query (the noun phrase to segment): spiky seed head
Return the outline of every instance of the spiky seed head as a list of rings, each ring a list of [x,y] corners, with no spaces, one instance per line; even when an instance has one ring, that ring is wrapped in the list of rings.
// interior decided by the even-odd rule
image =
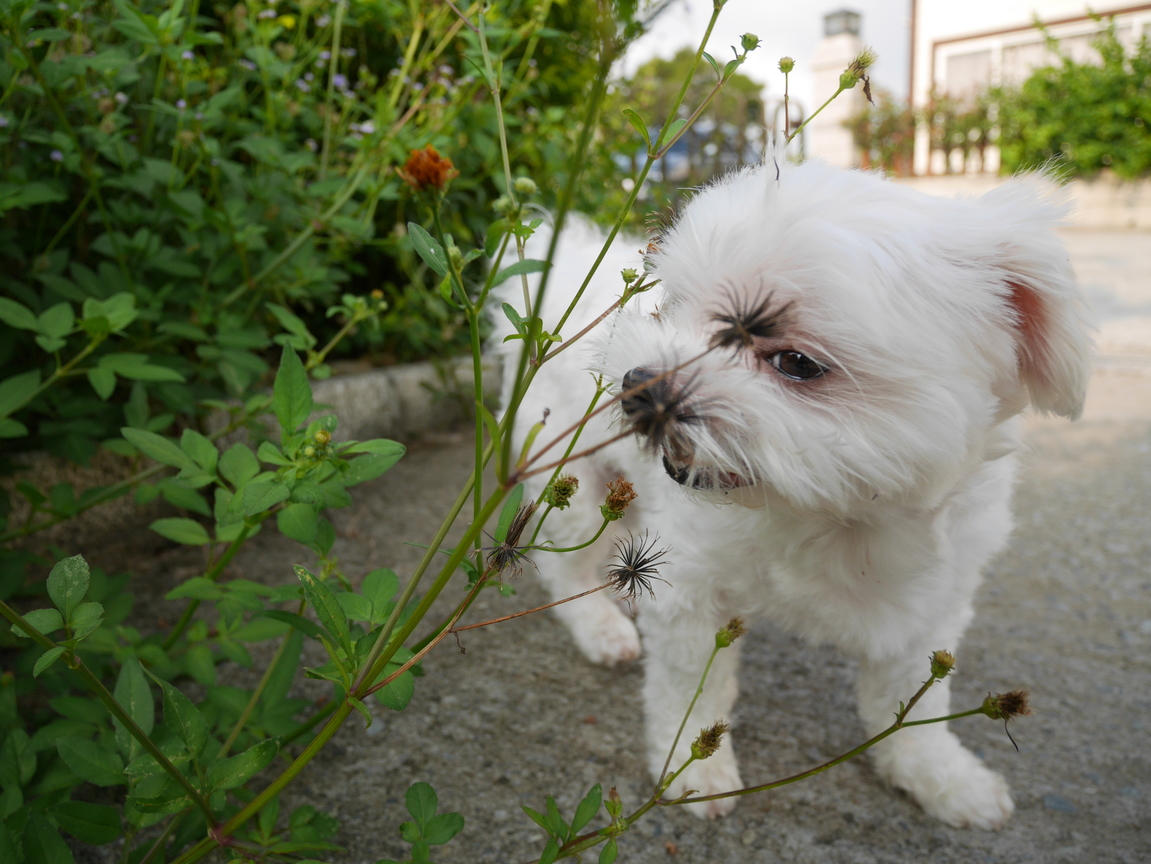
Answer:
[[[724,308],[712,314],[711,320],[722,326],[711,337],[710,345],[713,349],[746,348],[753,346],[755,338],[767,339],[778,335],[786,321],[787,305],[776,308],[770,293],[756,304],[749,298],[739,298],[729,293],[726,299]]]
[[[659,576],[657,568],[667,562],[664,558],[668,550],[664,549],[656,550],[659,537],[650,540],[646,531],[642,538],[630,534],[627,541],[616,538],[615,544],[617,550],[614,556],[620,563],[608,571],[607,578],[613,590],[629,601],[646,592],[650,598],[654,599],[652,580],[666,581]]]
[[[724,721],[718,721],[711,726],[701,730],[698,736],[691,744],[691,751],[693,758],[701,760],[709,757],[715,753],[721,745],[723,736],[729,731],[730,725]]]

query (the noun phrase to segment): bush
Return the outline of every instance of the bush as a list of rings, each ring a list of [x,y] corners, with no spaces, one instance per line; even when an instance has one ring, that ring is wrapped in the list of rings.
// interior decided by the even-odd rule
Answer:
[[[0,216],[0,263],[7,276],[0,304],[0,367],[26,376],[14,390],[0,389],[0,416],[18,414],[0,426],[8,450],[43,447],[82,463],[125,422],[163,429],[174,417],[190,418],[206,398],[243,397],[266,378],[279,343],[320,353],[313,375],[326,375],[327,346],[338,332],[346,349],[394,362],[457,353],[469,344],[463,315],[434,290],[439,280],[414,253],[404,228],[412,208],[410,189],[395,173],[410,151],[432,143],[454,157],[461,172],[447,226],[470,238],[484,228],[503,173],[495,114],[480,76],[479,43],[444,4],[427,11],[409,2],[285,6],[108,2],[70,5],[8,0],[2,9]],[[492,12],[489,28],[504,47],[498,59],[516,74],[505,100],[514,110],[512,165],[539,178],[545,200],[553,200],[570,131],[563,107],[583,93],[596,61],[573,31],[594,26],[594,3],[543,4],[519,0]]]
[[[998,105],[999,145],[1004,173],[1039,168],[1054,162],[1068,175],[1089,177],[1108,167],[1122,178],[1131,179],[1151,173],[1151,41],[1145,33],[1130,55],[1123,47],[1112,23],[1100,32],[1093,43],[1102,62],[1077,62],[1060,50],[1057,40],[1048,39],[1049,48],[1060,55],[1060,63],[1036,70],[1018,89],[1004,88],[992,93]]]

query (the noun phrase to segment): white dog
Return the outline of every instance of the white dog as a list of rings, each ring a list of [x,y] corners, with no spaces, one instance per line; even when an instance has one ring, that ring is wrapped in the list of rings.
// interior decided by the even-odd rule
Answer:
[[[661,284],[607,319],[582,351],[575,346],[543,366],[516,419],[519,438],[550,409],[538,446],[583,415],[594,389],[591,366],[628,399],[588,422],[577,451],[631,428],[638,432],[568,465],[581,484],[569,510],[550,515],[542,536],[562,547],[584,542],[600,527],[604,484],[623,474],[640,496],[616,528],[659,536],[668,550],[654,602],[645,602],[638,619],[646,656],[645,705],[650,767],[657,778],[719,630],[732,616],[763,617],[814,641],[835,643],[860,659],[859,710],[868,735],[880,732],[925,679],[932,650],[958,648],[984,564],[1003,546],[1011,529],[1010,499],[1016,468],[1017,416],[1027,405],[1075,419],[1083,404],[1090,346],[1074,275],[1053,227],[1065,213],[1042,179],[1015,180],[975,201],[933,198],[865,173],[768,162],[701,189],[640,263],[635,238],[616,242],[563,334],[570,336],[609,307],[622,291],[621,268],[644,267]],[[1014,809],[1005,781],[964,748],[944,723],[902,730],[871,750],[879,773],[949,825],[997,828]],[[589,659],[609,665],[638,658],[642,645],[634,623],[609,596],[599,593],[556,609]],[[545,327],[552,327],[603,242],[592,228],[578,224],[563,233],[544,312]],[[696,731],[730,715],[736,695],[737,645],[720,652],[671,763],[685,762]],[[598,585],[611,543],[605,540],[568,555],[532,555],[556,600]],[[730,740],[711,759],[693,764],[668,792],[711,794],[743,786]],[[931,688],[908,719],[948,714],[947,680]],[[699,815],[722,816],[736,801],[727,799],[691,805]]]

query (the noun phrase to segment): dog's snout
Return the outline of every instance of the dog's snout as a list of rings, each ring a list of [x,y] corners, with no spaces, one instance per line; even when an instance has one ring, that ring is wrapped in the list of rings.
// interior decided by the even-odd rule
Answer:
[[[634,393],[624,396],[621,400],[621,406],[626,415],[630,416],[640,412],[649,411],[654,404],[665,400],[668,389],[667,379],[652,381],[659,377],[659,373],[643,367],[636,367],[624,374],[622,381],[624,392],[640,387],[644,388]]]

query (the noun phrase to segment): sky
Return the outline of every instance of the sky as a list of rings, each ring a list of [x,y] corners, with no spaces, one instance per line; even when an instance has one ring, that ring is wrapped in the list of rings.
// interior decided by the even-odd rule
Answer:
[[[810,108],[832,94],[814,94],[809,64],[823,35],[823,15],[845,8],[862,13],[861,38],[878,53],[878,60],[872,68],[872,83],[905,98],[908,72],[910,0],[857,0],[816,2],[768,0],[728,0],[711,35],[708,51],[721,65],[734,57],[730,46],[739,46],[741,33],[751,32],[763,40],[739,71],[767,87],[767,97],[772,100],[783,96],[783,78],[777,67],[779,58],[790,55],[797,63],[790,81],[790,95]],[[633,45],[622,63],[621,73],[627,75],[653,56],[671,57],[681,46],[697,47],[713,8],[712,0],[676,0],[654,24],[652,30]]]

